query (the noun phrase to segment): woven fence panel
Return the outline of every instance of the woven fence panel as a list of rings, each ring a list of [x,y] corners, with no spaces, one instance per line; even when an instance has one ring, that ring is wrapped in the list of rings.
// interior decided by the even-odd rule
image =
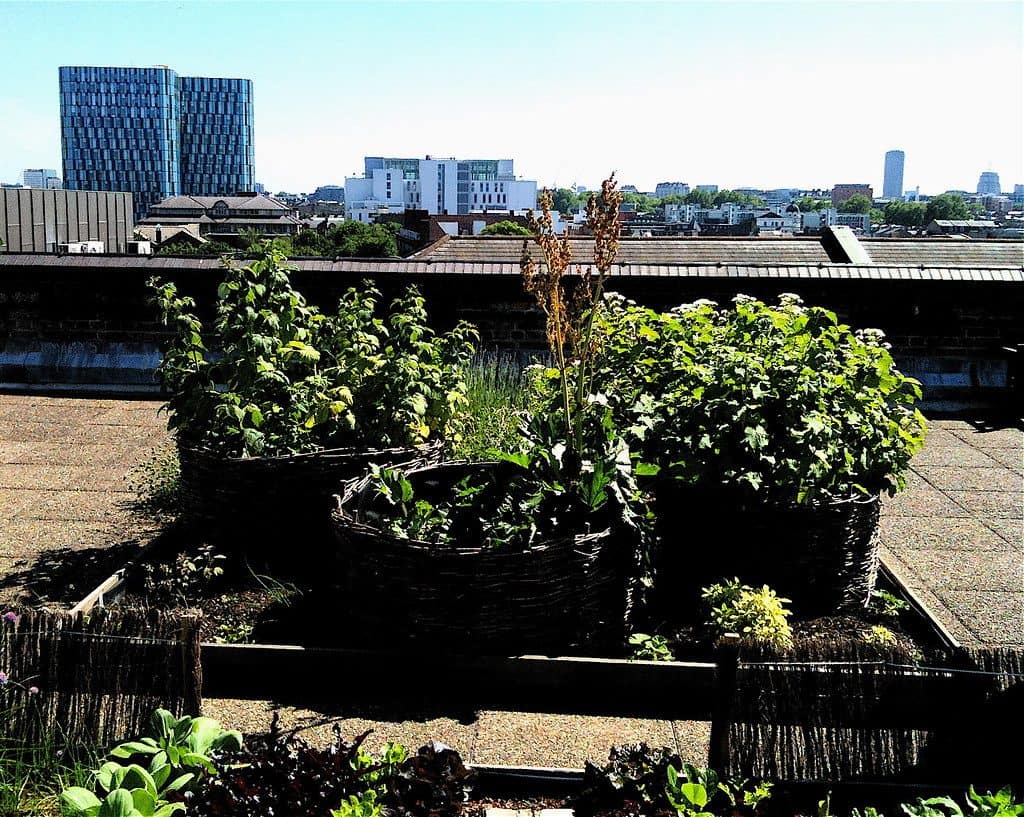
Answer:
[[[953,774],[967,782],[998,776],[1006,749],[993,742],[991,728],[999,728],[999,718],[1015,715],[1019,725],[1021,717],[1021,652],[1009,650],[977,650],[930,657],[928,667],[917,667],[913,656],[900,649],[874,647],[857,642],[808,643],[779,656],[749,645],[743,650],[730,729],[730,772],[737,774],[785,780],[879,780],[892,779],[931,781]]]
[[[198,614],[178,611],[99,609],[87,615],[44,611],[23,612],[13,621],[0,622],[0,670],[9,678],[0,692],[0,739],[27,741],[51,740],[63,744],[85,743],[107,745],[140,732],[154,709],[161,706],[179,714],[199,714],[201,707],[201,673]]]

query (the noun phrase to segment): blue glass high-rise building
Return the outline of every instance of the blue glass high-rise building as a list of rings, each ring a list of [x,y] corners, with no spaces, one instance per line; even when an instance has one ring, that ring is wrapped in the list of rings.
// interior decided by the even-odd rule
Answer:
[[[248,80],[198,77],[180,77],[178,82],[181,104],[181,192],[186,195],[217,196],[253,189],[254,179],[252,82]]]
[[[136,218],[141,218],[151,204],[173,195],[229,195],[254,185],[252,84],[250,80],[180,77],[170,68],[85,67],[68,66],[59,68],[62,142],[65,184],[68,189],[126,191],[134,194]]]

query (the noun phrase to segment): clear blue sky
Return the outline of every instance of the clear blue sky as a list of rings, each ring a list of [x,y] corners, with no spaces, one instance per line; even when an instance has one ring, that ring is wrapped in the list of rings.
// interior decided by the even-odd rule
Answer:
[[[999,171],[1004,190],[1023,182],[1024,2],[711,2],[319,3],[273,2],[0,3],[0,180],[15,181],[24,167],[60,167],[58,65],[138,65],[167,64],[183,75],[241,76],[254,80],[257,178],[274,190],[306,191],[360,172],[364,155],[435,155],[515,159],[517,174],[548,184],[595,186],[608,170],[644,190],[665,179],[733,187],[826,186],[841,182],[871,182],[880,191],[884,151],[897,146],[907,153],[905,184],[929,192],[974,188],[981,170]]]

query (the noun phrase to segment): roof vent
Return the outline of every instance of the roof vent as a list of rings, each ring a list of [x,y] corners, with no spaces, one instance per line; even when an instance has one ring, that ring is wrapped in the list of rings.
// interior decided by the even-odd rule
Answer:
[[[849,227],[843,226],[824,227],[821,239],[821,244],[832,263],[858,264],[869,264],[873,263],[866,249],[858,240],[856,236]]]

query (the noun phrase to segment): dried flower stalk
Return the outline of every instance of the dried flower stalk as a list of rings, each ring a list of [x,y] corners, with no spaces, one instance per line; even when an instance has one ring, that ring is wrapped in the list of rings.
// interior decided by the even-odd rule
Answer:
[[[584,269],[578,264],[576,270],[579,278],[571,292],[565,279],[572,260],[569,237],[555,234],[552,219],[553,198],[550,191],[544,190],[538,198],[541,209],[539,217],[531,210],[528,217],[534,240],[540,248],[543,262],[539,263],[530,256],[528,242],[524,242],[521,266],[526,291],[533,295],[546,318],[546,334],[550,350],[560,373],[563,414],[570,442],[579,453],[582,443],[582,427],[575,421],[590,392],[596,346],[593,329],[604,286],[619,249],[618,212],[622,199],[613,175],[603,182],[600,195],[591,194],[587,206],[587,225],[594,238],[594,261]],[[570,382],[575,374],[576,391],[571,395]]]

